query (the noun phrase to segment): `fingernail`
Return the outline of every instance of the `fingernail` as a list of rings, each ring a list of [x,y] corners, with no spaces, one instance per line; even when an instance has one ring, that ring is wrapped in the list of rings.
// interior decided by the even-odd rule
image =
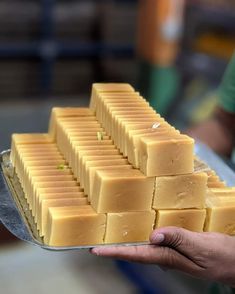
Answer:
[[[163,242],[165,238],[165,236],[161,233],[158,233],[154,234],[151,238],[151,242],[159,244]]]
[[[99,249],[95,248],[92,248],[90,251],[90,253],[98,256],[99,254]]]

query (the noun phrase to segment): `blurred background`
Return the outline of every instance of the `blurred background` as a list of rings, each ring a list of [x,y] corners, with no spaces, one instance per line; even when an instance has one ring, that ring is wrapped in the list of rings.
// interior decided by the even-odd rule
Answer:
[[[17,132],[46,132],[51,108],[58,105],[73,106],[81,106],[88,105],[92,82],[129,82],[151,103],[154,108],[178,128],[182,129],[206,119],[211,113],[216,103],[218,85],[227,63],[235,48],[235,0],[120,0],[66,0],[0,0],[0,151],[9,148],[11,134]],[[4,294],[24,293],[89,293],[196,293],[208,293],[211,285],[174,272],[165,272],[155,266],[136,265],[108,260],[91,256],[88,252],[58,253],[51,253],[17,242],[1,225],[0,230],[0,281],[1,289]]]

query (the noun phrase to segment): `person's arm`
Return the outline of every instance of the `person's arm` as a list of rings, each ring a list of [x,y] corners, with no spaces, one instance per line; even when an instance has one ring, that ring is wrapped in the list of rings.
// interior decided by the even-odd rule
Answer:
[[[196,233],[184,229],[173,227],[165,227],[153,231],[150,238],[151,245],[133,246],[100,247],[91,249],[92,254],[137,262],[156,264],[170,269],[174,269],[182,271],[193,276],[208,280],[221,282],[229,285],[235,288],[235,238],[223,234],[213,233]]]
[[[215,151],[220,154],[229,156],[231,155],[235,140],[235,54],[234,54],[225,72],[218,92],[219,94],[219,98],[218,105],[215,110],[213,116],[208,120],[194,127],[187,131],[187,134],[195,138],[200,140],[205,143]]]

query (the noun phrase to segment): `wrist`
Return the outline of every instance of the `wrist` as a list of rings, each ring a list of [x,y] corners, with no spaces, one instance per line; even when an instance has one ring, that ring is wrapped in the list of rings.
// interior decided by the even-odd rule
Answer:
[[[214,115],[214,119],[216,119],[221,126],[222,127],[223,127],[225,131],[228,135],[232,137],[232,138],[234,142],[235,134],[235,113],[228,112],[222,108],[221,107],[217,107],[215,110]]]

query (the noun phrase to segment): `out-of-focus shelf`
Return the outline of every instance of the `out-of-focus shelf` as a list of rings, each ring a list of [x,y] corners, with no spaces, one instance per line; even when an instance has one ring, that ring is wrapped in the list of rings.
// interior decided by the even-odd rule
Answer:
[[[234,29],[235,21],[235,10],[231,9],[216,7],[209,6],[209,5],[194,3],[189,2],[188,5],[189,8],[192,9],[198,20],[206,21],[208,23],[220,25],[225,26],[228,28]]]
[[[132,56],[134,52],[134,49],[132,45],[124,44],[113,44],[97,42],[97,43],[68,42],[59,42],[49,41],[47,42],[38,42],[14,43],[0,43],[0,57],[35,57],[48,58],[60,56],[61,57],[68,56],[85,57],[105,55],[112,55],[125,57],[126,56]]]

